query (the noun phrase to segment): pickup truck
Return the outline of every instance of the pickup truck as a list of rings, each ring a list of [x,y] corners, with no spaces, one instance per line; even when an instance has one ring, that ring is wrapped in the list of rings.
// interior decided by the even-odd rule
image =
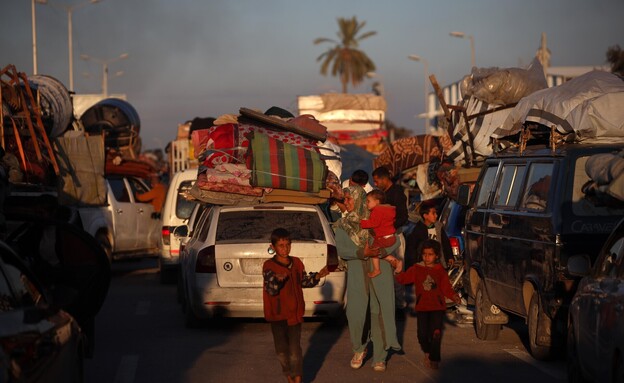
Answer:
[[[101,245],[110,261],[132,257],[155,256],[159,253],[160,227],[160,218],[155,216],[153,206],[149,203],[140,202],[136,200],[135,195],[150,190],[142,179],[127,175],[107,175],[104,179],[102,184],[106,195],[101,198],[103,202],[99,204],[63,204],[56,189],[50,188],[43,188],[30,185],[14,185],[8,194],[6,204],[11,216],[19,216],[20,212],[28,215],[39,214],[43,216],[55,211],[61,205],[66,207],[67,216],[56,218],[73,224],[81,228],[97,240]],[[12,222],[8,222],[9,233],[19,225],[19,220]]]
[[[159,249],[160,219],[153,214],[154,210],[152,204],[137,201],[135,197],[136,193],[143,193],[150,190],[144,181],[136,177],[117,175],[107,175],[106,179],[107,189],[107,204],[100,206],[82,206],[73,208],[78,212],[82,228],[94,237],[101,244],[110,260],[149,255],[157,255]]]

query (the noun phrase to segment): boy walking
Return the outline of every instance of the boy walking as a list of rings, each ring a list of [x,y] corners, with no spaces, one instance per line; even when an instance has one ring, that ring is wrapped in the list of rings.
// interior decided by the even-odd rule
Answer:
[[[417,222],[414,228],[406,240],[406,255],[413,256],[416,260],[418,257],[418,251],[422,243],[427,239],[433,239],[440,243],[441,249],[440,258],[440,262],[445,269],[453,266],[454,260],[449,239],[442,224],[438,219],[436,207],[424,201],[420,206],[419,211],[422,220]]]
[[[303,263],[299,258],[290,256],[291,244],[290,232],[283,228],[278,228],[271,233],[271,247],[275,253],[274,257],[264,262],[263,269],[263,299],[265,319],[270,322],[277,356],[283,371],[289,383],[301,383],[303,372],[303,361],[302,350],[300,345],[301,329],[305,307],[302,288],[307,288],[316,286],[321,278],[329,274],[326,266],[316,273],[306,273]]]
[[[460,298],[451,286],[446,270],[439,264],[440,250],[440,244],[432,239],[426,239],[421,246],[422,261],[413,265],[405,271],[396,275],[397,282],[404,285],[414,284],[416,301],[415,308],[417,320],[417,335],[419,343],[425,355],[424,365],[432,369],[438,369],[441,358],[441,344],[443,319],[446,308],[445,296],[459,304]]]

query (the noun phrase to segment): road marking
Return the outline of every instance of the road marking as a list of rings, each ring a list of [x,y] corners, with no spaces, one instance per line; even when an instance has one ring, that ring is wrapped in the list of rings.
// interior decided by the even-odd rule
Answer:
[[[529,364],[535,367],[550,376],[559,380],[566,380],[566,374],[552,367],[550,364],[538,361],[524,351],[513,349],[504,349],[502,350]]]
[[[138,364],[139,355],[126,355],[122,357],[120,364],[118,368],[115,376],[114,383],[133,383],[135,379],[136,371]]]
[[[434,382],[436,382],[435,381],[431,375],[430,376],[426,369],[424,369],[422,365],[419,363],[414,362],[411,360],[405,355],[401,355],[403,359],[404,359],[410,364],[420,371],[421,373],[427,377],[429,381]]]
[[[151,302],[149,301],[139,301],[136,308],[135,313],[135,315],[147,315],[150,307]]]

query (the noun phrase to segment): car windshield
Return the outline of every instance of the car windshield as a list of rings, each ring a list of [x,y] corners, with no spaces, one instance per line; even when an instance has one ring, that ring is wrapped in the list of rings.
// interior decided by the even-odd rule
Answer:
[[[256,241],[269,242],[271,233],[276,228],[282,227],[286,229],[291,233],[291,237],[293,241],[325,241],[325,237],[322,224],[318,214],[313,211],[296,211],[280,210],[278,211],[258,210],[247,211],[223,212],[219,215],[216,237],[216,242],[231,241],[251,242]]]

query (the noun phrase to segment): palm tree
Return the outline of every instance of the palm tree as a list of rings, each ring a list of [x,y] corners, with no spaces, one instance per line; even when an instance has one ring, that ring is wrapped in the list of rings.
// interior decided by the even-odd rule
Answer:
[[[367,22],[358,22],[354,15],[351,19],[337,18],[339,30],[337,34],[339,41],[327,38],[318,38],[314,40],[314,45],[327,42],[335,45],[319,56],[316,61],[322,61],[320,73],[326,76],[331,64],[331,76],[339,76],[342,84],[343,93],[347,93],[347,84],[350,82],[354,87],[360,84],[365,78],[367,73],[375,70],[375,65],[369,57],[362,51],[358,49],[359,42],[367,38],[376,34],[377,32],[371,31],[358,35]]]

